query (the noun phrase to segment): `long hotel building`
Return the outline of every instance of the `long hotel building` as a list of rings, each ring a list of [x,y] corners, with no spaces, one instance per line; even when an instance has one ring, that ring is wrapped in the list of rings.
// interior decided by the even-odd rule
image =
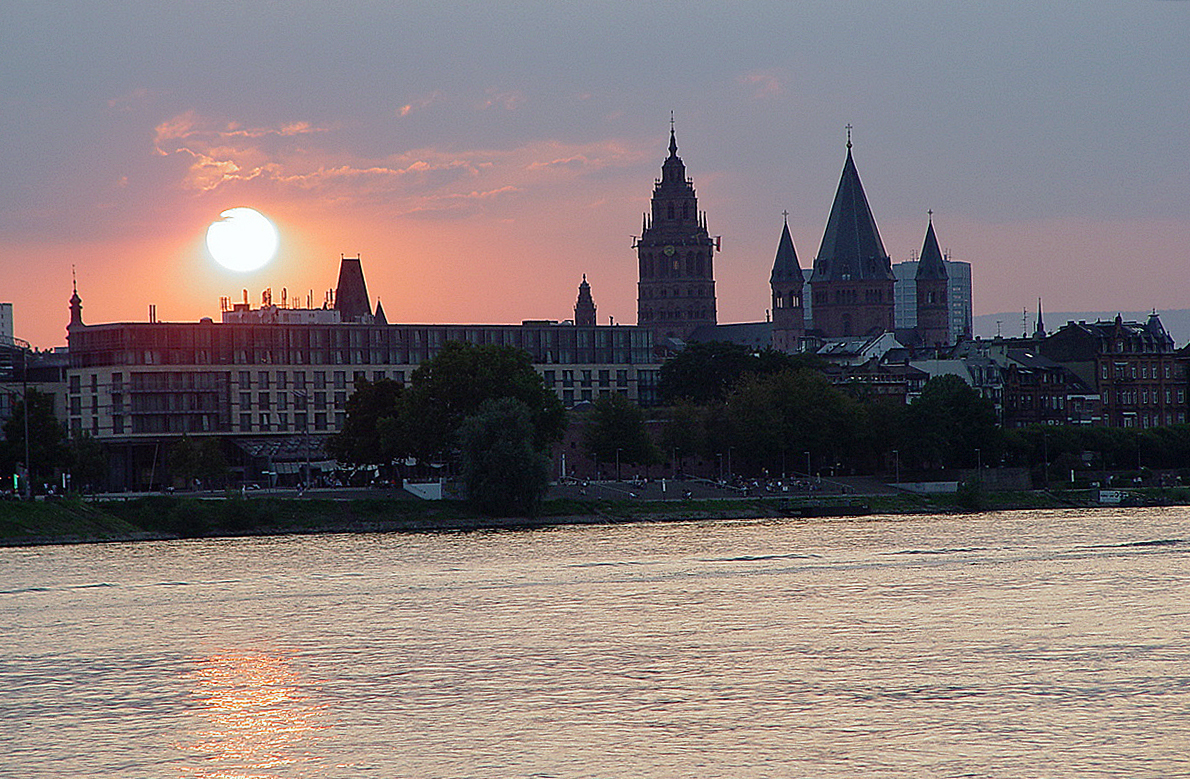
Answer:
[[[635,326],[594,324],[594,308],[584,279],[574,321],[526,321],[519,325],[388,324],[381,306],[370,308],[359,258],[344,258],[333,303],[322,308],[288,308],[265,301],[255,310],[246,302],[225,306],[219,323],[207,317],[198,322],[128,322],[87,325],[82,320],[82,305],[76,289],[71,301],[66,415],[72,436],[85,433],[106,444],[123,463],[113,463],[113,471],[126,473],[125,482],[144,481],[135,475],[159,457],[159,446],[184,436],[218,436],[239,439],[330,435],[344,427],[346,402],[357,380],[391,379],[406,384],[420,363],[435,356],[448,341],[513,346],[528,351],[539,374],[567,407],[616,392],[646,406],[654,401],[658,371],[650,329]]]

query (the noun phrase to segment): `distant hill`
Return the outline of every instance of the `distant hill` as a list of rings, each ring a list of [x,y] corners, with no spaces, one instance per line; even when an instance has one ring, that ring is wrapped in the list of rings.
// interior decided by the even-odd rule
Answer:
[[[1052,333],[1070,321],[1114,320],[1118,313],[1126,321],[1146,322],[1152,311],[1141,311],[1053,312],[1043,311],[1043,317],[1047,332]],[[999,332],[1003,337],[1018,337],[1022,335],[1022,312],[977,315],[973,317],[974,335],[984,338],[991,338],[997,336],[997,321],[1000,321]],[[1190,308],[1180,310],[1158,311],[1162,323],[1177,347],[1185,346],[1190,339]],[[1036,321],[1036,310],[1028,312],[1026,324],[1027,333],[1031,335]]]

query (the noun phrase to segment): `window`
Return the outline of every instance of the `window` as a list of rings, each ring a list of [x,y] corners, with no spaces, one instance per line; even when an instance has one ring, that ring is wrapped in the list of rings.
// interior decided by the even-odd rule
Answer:
[[[336,389],[345,389],[346,385],[346,371],[335,371],[333,375],[334,387]]]
[[[239,414],[239,426],[241,431],[251,431],[251,414],[245,413]]]
[[[262,371],[258,373],[258,385],[261,390],[268,390],[270,383],[270,378],[268,372]]]

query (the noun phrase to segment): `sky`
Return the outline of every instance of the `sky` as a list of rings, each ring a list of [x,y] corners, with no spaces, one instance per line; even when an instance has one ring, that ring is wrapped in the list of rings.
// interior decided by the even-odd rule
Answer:
[[[1186,309],[1190,232],[1190,3],[1183,0],[967,3],[940,2],[556,2],[72,2],[7,2],[0,39],[0,301],[14,303],[15,334],[42,348],[64,344],[73,273],[88,323],[147,320],[150,304],[165,322],[218,317],[220,296],[260,303],[262,290],[321,305],[343,255],[361,257],[372,301],[381,300],[390,322],[498,322],[569,318],[585,272],[602,322],[635,323],[636,258],[632,246],[666,153],[672,112],[680,152],[721,251],[715,256],[719,322],[762,321],[769,303],[768,278],[786,210],[801,265],[808,269],[817,253],[846,152],[846,125],[853,125],[853,154],[887,250],[895,263],[920,252],[930,209],[940,243],[951,259],[972,263],[975,314],[1033,309],[1039,296],[1048,311]],[[212,261],[202,239],[224,209],[254,207],[275,222],[282,238],[277,258],[260,270],[236,274]]]

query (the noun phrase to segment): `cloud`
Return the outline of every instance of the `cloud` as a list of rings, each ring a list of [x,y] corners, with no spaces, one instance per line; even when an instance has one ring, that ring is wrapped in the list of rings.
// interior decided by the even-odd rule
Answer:
[[[780,98],[784,91],[782,82],[778,74],[772,71],[753,71],[740,77],[739,82],[750,90],[750,97],[755,100]]]
[[[453,215],[497,208],[509,197],[555,198],[558,181],[572,181],[638,165],[644,150],[607,140],[578,144],[539,139],[511,148],[446,149],[428,145],[377,156],[351,152],[343,141],[344,128],[323,128],[301,120],[265,127],[209,118],[190,111],[172,117],[155,126],[153,149],[158,156],[186,160],[177,186],[197,194],[246,185],[271,188],[275,197],[316,198],[327,204],[352,204],[383,207],[390,214]]]
[[[515,110],[521,106],[525,101],[525,95],[518,90],[505,91],[491,88],[486,91],[486,97],[480,105],[481,110],[494,108],[508,110]]]
[[[422,110],[437,102],[441,99],[441,94],[438,90],[403,105],[397,109],[396,115],[403,118]]]

